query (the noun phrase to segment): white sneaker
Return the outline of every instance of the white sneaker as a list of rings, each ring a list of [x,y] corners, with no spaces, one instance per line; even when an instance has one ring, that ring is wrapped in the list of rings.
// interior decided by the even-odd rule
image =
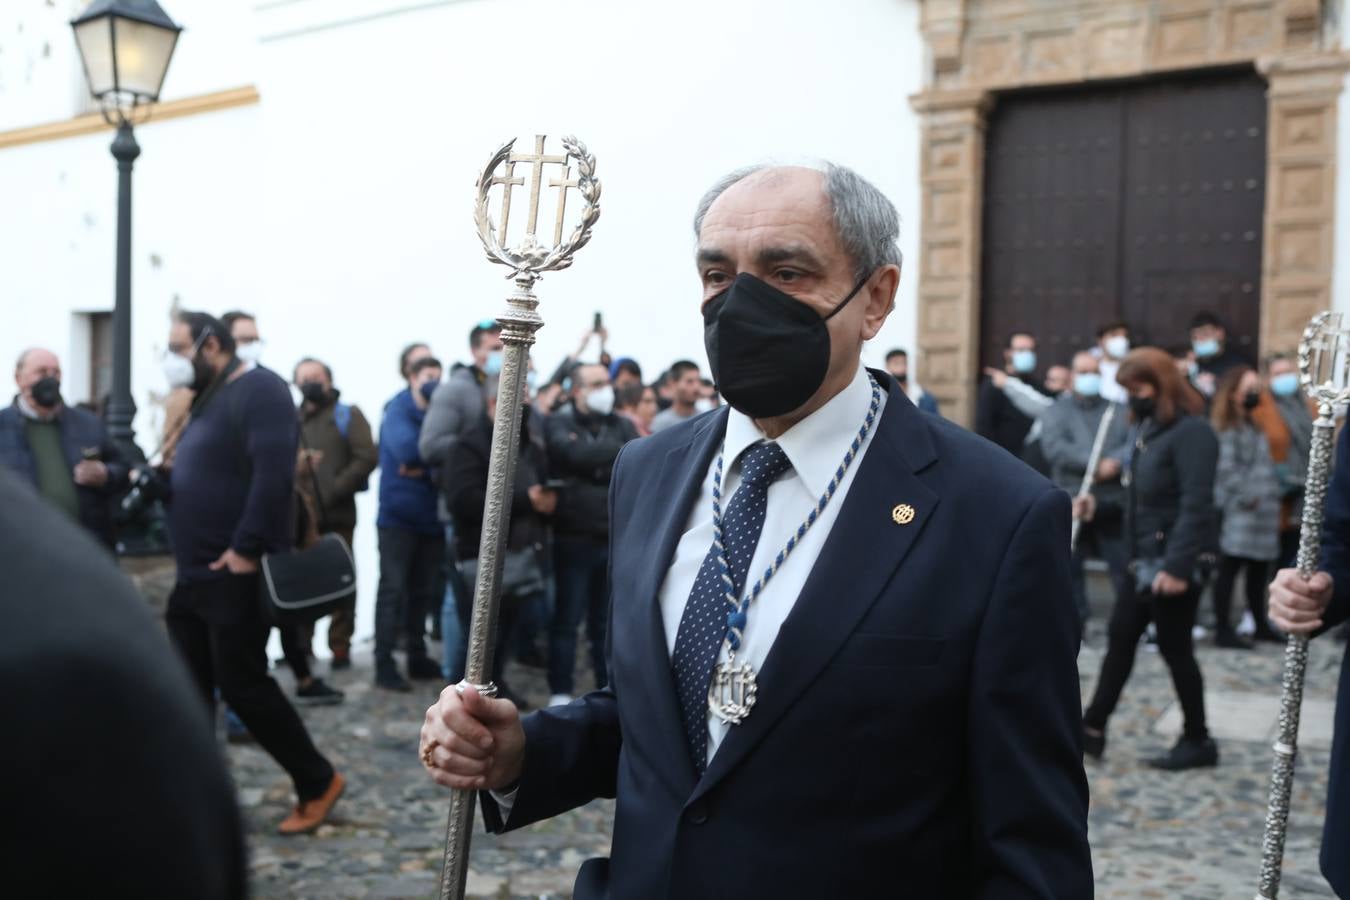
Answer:
[[[1196,625],[1192,629],[1192,637],[1194,641],[1202,641],[1207,637],[1208,631],[1204,626]]]
[[[1238,634],[1244,636],[1249,637],[1255,634],[1256,628],[1255,620],[1249,610],[1244,612],[1241,620],[1235,629]]]
[[[554,694],[549,697],[548,707],[569,705],[573,700],[573,696],[565,694]]]

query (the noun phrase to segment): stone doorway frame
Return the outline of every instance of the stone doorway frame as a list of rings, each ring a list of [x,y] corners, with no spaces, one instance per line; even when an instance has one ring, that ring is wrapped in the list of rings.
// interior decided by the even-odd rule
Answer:
[[[1268,82],[1267,158],[1259,349],[1262,354],[1294,348],[1310,315],[1330,307],[1334,250],[1337,107],[1350,57],[1340,50],[1334,2],[1318,0],[1063,0],[1054,4],[1020,0],[921,0],[921,27],[930,57],[929,88],[909,99],[921,122],[921,207],[917,336],[920,382],[941,402],[944,414],[961,424],[973,424],[978,361],[985,124],[1000,92],[1030,86],[1071,85],[1251,63]]]

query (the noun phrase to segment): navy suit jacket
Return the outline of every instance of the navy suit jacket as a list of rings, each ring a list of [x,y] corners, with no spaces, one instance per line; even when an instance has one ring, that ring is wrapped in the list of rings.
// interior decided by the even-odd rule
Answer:
[[[1327,814],[1321,850],[1320,865],[1323,873],[1338,897],[1350,897],[1350,802],[1350,716],[1350,649],[1343,663],[1338,691],[1327,803]],[[1321,568],[1332,576],[1334,583],[1334,598],[1324,617],[1325,630],[1350,619],[1350,429],[1342,429],[1337,448],[1334,472],[1328,491],[1324,522]]]
[[[733,727],[699,778],[684,740],[658,598],[662,581],[726,427],[727,411],[712,412],[625,447],[616,465],[611,490],[610,687],[526,718],[526,764],[508,823],[484,793],[488,829],[518,828],[602,797],[617,797],[611,858],[586,862],[577,878],[578,899],[877,897],[1085,900],[1093,895],[1076,655],[1080,627],[1069,587],[1069,497],[990,442],[916,409],[888,376],[874,372],[890,390],[887,405],[822,552],[758,675],[758,700],[745,722]],[[894,523],[891,510],[903,502],[917,511],[907,526]]]

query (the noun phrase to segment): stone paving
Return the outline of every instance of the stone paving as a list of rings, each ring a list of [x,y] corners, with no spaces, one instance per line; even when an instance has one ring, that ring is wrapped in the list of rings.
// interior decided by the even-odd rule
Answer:
[[[1217,770],[1177,774],[1157,773],[1142,766],[1139,760],[1169,745],[1180,723],[1166,670],[1158,655],[1141,649],[1135,672],[1111,728],[1106,759],[1088,768],[1092,792],[1090,826],[1099,898],[1229,898],[1254,896],[1270,759],[1269,749],[1283,649],[1270,645],[1248,652],[1215,649],[1204,641],[1201,662],[1222,758]],[[425,777],[415,754],[422,713],[436,695],[435,685],[421,685],[413,695],[395,695],[371,689],[368,661],[360,658],[355,669],[328,679],[348,692],[345,705],[302,710],[317,742],[350,780],[333,820],[312,837],[282,839],[273,832],[291,800],[289,781],[265,754],[250,746],[228,748],[248,826],[253,890],[257,897],[426,897],[435,896],[448,796]],[[551,821],[500,838],[474,833],[469,895],[482,898],[567,897],[580,861],[608,850],[613,804],[598,802]],[[1282,892],[1283,897],[1332,897],[1316,869],[1329,754],[1331,713],[1342,647],[1322,638],[1312,648],[1301,749]],[[1104,639],[1095,625],[1079,661],[1085,695],[1094,682]],[[515,667],[507,678],[533,703],[546,700],[541,672]],[[284,670],[277,675],[289,692],[291,680]]]

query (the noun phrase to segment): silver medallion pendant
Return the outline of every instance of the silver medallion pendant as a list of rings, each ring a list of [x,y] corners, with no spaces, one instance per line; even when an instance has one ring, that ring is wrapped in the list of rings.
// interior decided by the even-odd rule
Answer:
[[[727,661],[718,663],[713,672],[708,695],[708,705],[711,712],[725,723],[733,725],[739,724],[747,717],[755,703],[757,688],[755,670],[747,663],[737,664],[733,655]]]

